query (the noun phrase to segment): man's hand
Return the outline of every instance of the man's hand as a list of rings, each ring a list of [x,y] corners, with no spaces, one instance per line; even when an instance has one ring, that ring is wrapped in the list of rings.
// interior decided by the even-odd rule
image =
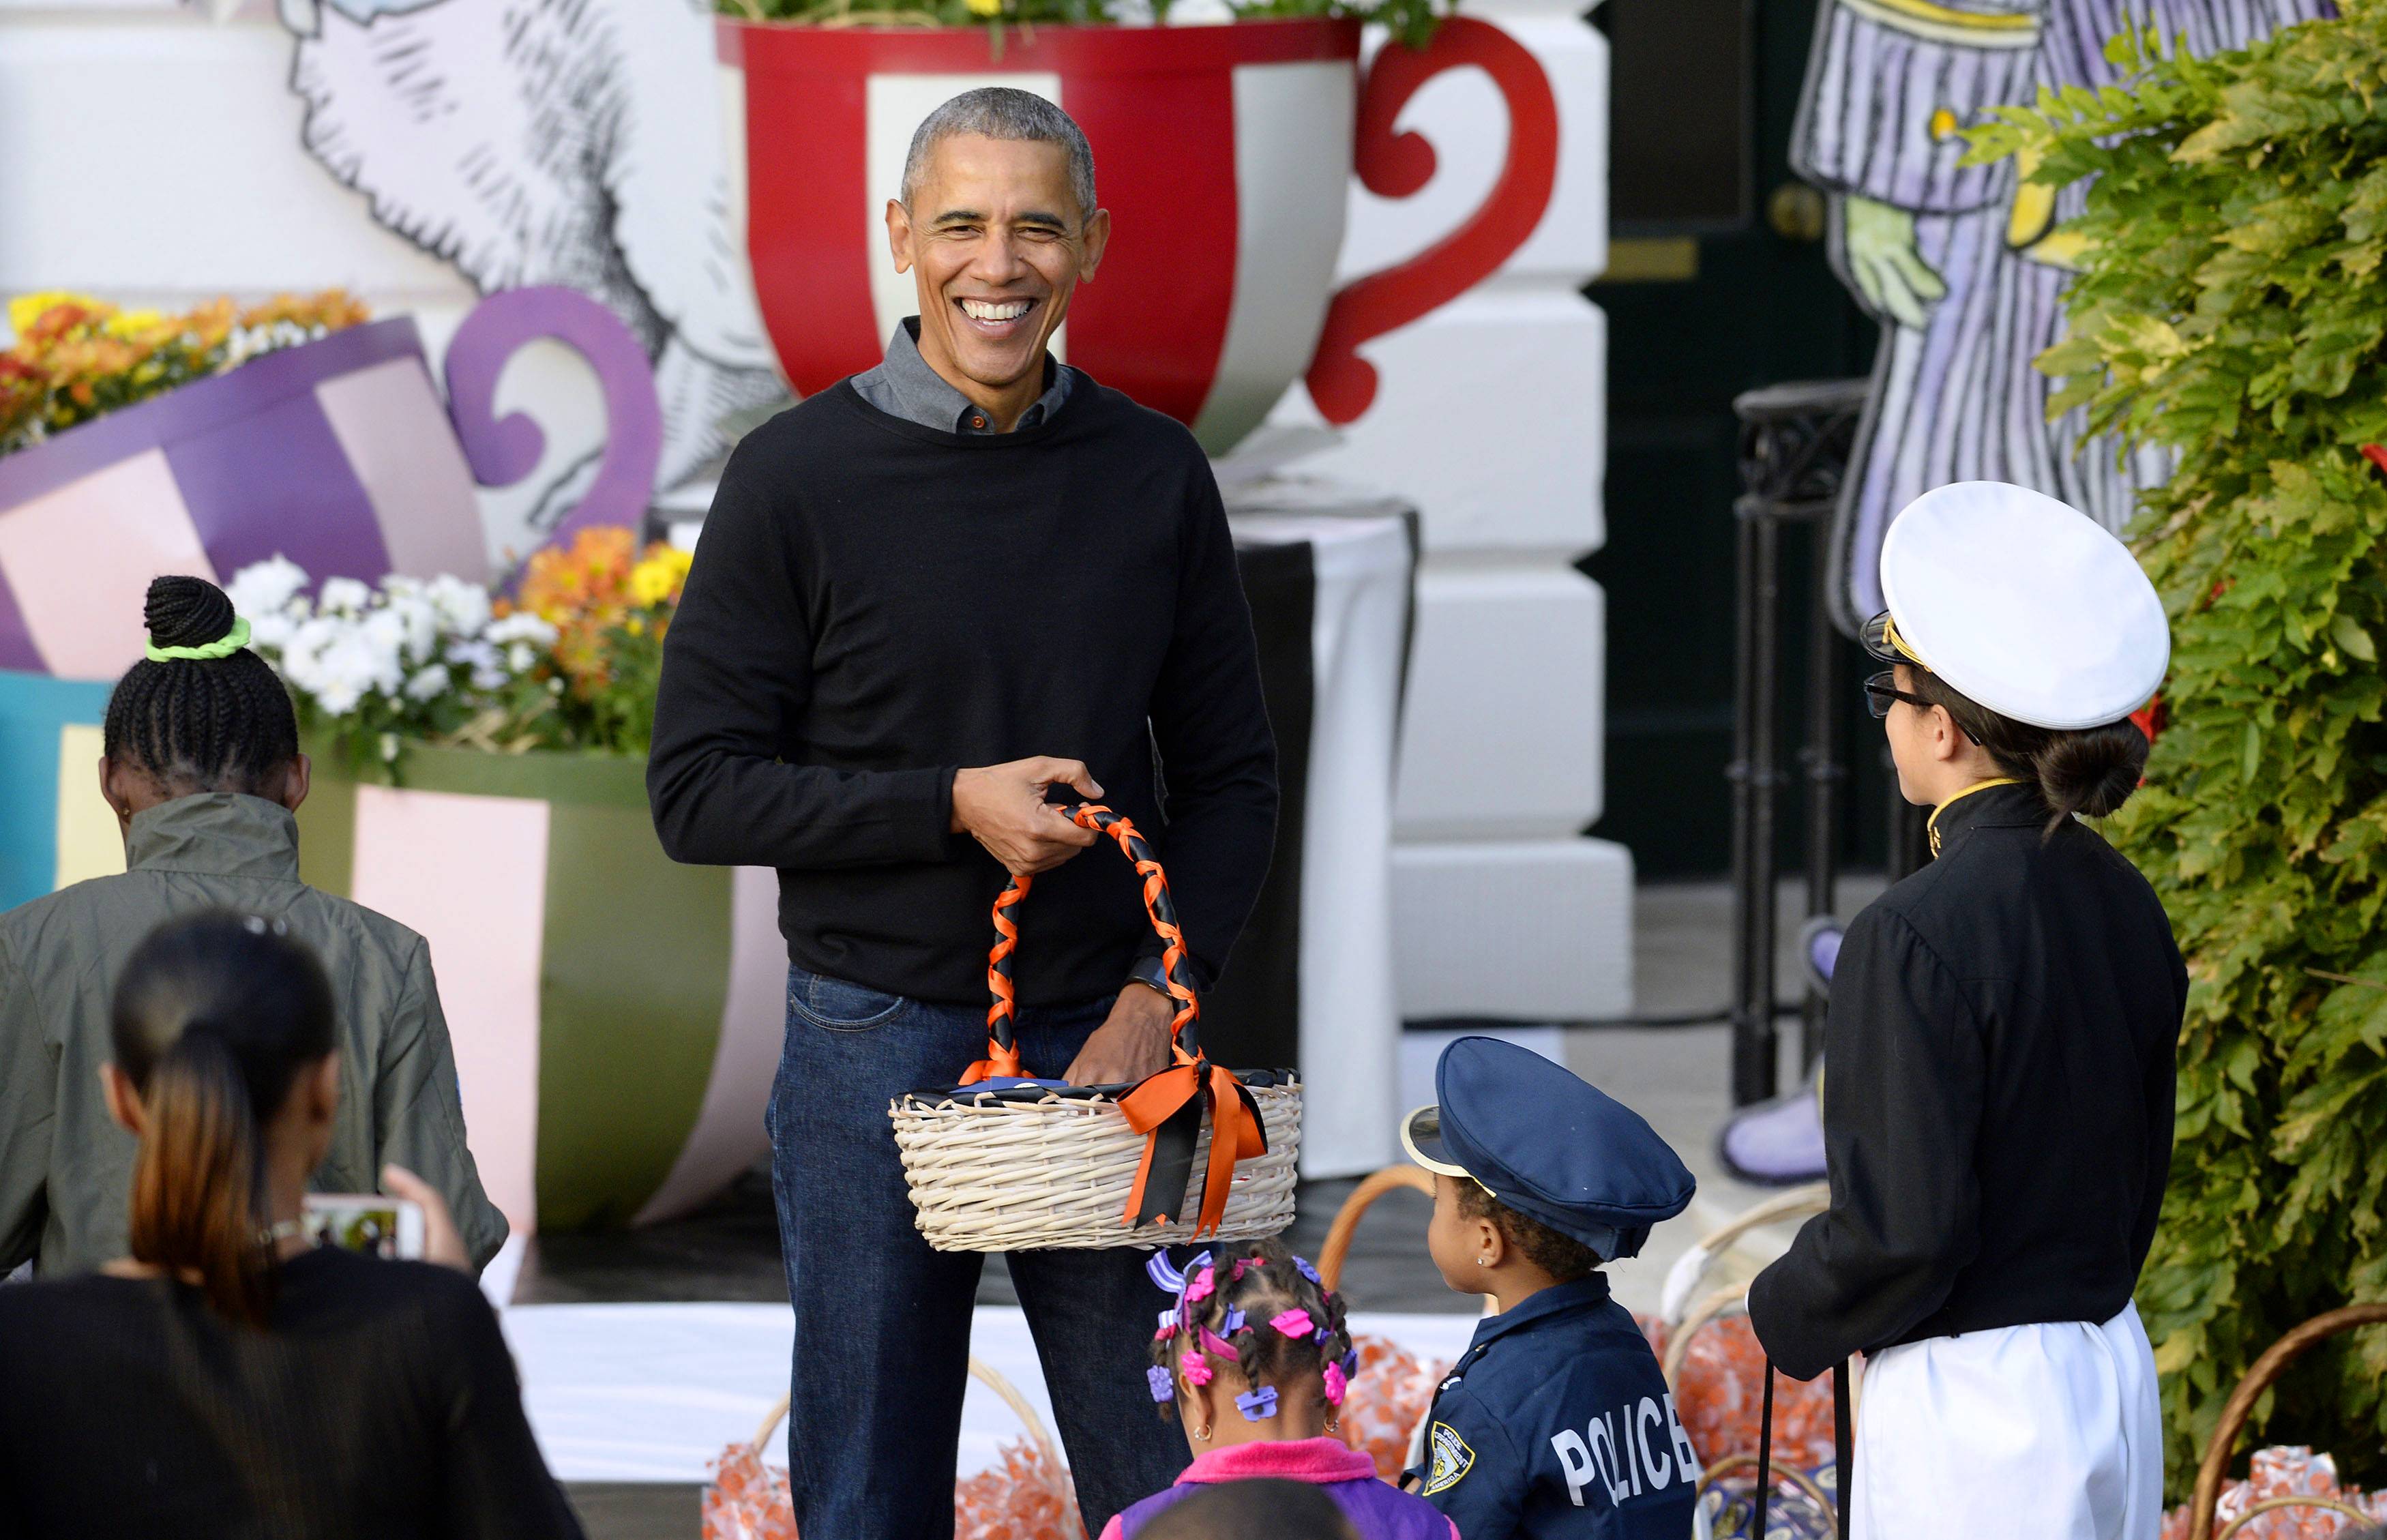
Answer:
[[[1055,868],[1096,841],[1097,833],[1075,825],[1059,808],[1045,802],[1046,789],[1055,785],[1067,785],[1089,800],[1104,795],[1082,762],[1041,756],[987,767],[957,770],[953,786],[951,831],[968,833],[1015,876],[1037,874]]]
[[[414,1173],[394,1164],[386,1164],[382,1170],[382,1189],[386,1194],[416,1203],[423,1209],[424,1223],[424,1248],[422,1260],[449,1267],[472,1276],[477,1271],[440,1193]]]
[[[1918,331],[1926,325],[1932,307],[1947,294],[1945,283],[1918,252],[1913,213],[1859,196],[1837,197],[1838,253],[1847,278],[1855,285],[1863,307],[1876,319]]]
[[[1105,1023],[1093,1033],[1063,1075],[1066,1081],[1074,1085],[1132,1084],[1169,1067],[1169,1025],[1176,1012],[1173,999],[1137,982],[1123,990]]]

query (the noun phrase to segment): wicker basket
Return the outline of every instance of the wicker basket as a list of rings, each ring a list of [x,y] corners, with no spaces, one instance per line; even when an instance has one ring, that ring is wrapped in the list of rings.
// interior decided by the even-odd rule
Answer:
[[[2222,1487],[2236,1443],[2262,1397],[2295,1359],[2328,1337],[2367,1326],[2387,1324],[2387,1302],[2347,1306],[2313,1318],[2290,1330],[2255,1361],[2229,1397],[2202,1459],[2191,1501],[2190,1540],[2212,1540]],[[2233,1534],[2258,1512],[2283,1507],[2330,1507],[2368,1521],[2368,1516],[2347,1505],[2307,1496],[2273,1498],[2256,1505],[2230,1524],[2225,1534]]]
[[[1072,1086],[1025,1080],[1015,1044],[1011,961],[1017,939],[1016,910],[1031,887],[1028,876],[1014,877],[995,903],[989,1056],[969,1067],[959,1085],[912,1092],[890,1103],[890,1114],[920,1231],[935,1249],[960,1252],[1158,1246],[1209,1236],[1232,1241],[1273,1235],[1293,1220],[1301,1120],[1300,1081],[1291,1071],[1228,1071],[1208,1064],[1198,1044],[1198,1003],[1187,978],[1182,940],[1161,865],[1129,819],[1100,804],[1083,804],[1068,814],[1081,827],[1110,836],[1141,873],[1146,915],[1163,940],[1168,991],[1176,1003],[1171,1067],[1133,1086]],[[1213,1158],[1222,1126],[1231,1142]]]

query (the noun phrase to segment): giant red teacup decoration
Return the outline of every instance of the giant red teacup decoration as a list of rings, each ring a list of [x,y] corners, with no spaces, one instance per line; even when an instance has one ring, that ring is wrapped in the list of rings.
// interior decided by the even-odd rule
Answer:
[[[1066,357],[1098,379],[1189,424],[1212,452],[1222,452],[1259,423],[1293,379],[1304,376],[1326,418],[1348,423],[1370,404],[1376,381],[1357,346],[1420,317],[1491,274],[1539,223],[1555,179],[1559,122],[1549,82],[1534,56],[1493,24],[1464,18],[1446,20],[1425,51],[1387,44],[1360,81],[1358,23],[1312,18],[1178,27],[1040,27],[991,33],[977,29],[826,28],[720,19],[717,36],[730,120],[733,189],[743,197],[746,252],[764,322],[790,385],[807,395],[878,362],[895,321],[915,310],[911,276],[892,273],[882,221],[914,127],[939,101],[979,83],[1015,84],[1055,98],[1087,132],[1115,232],[1097,280],[1077,292],[1062,337]],[[1504,96],[1509,119],[1508,159],[1491,194],[1463,226],[1408,261],[1332,290],[1350,174],[1382,196],[1408,197],[1431,180],[1434,152],[1418,134],[1395,132],[1398,112],[1434,74],[1469,65],[1483,68]]]

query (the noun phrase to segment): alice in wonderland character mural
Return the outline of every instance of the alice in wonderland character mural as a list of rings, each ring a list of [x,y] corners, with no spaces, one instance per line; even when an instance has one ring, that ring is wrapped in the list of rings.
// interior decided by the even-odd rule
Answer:
[[[2137,492],[2167,477],[2167,457],[2143,449],[2118,460],[2110,442],[2084,442],[2081,412],[2047,420],[2052,381],[2032,366],[2065,327],[2062,293],[2074,247],[2059,225],[2084,203],[2085,186],[2055,190],[2024,182],[2014,161],[1964,167],[1962,133],[1999,105],[2029,103],[2040,89],[2116,84],[2103,44],[2123,30],[2148,29],[2200,56],[2242,47],[2286,26],[2336,14],[2330,0],[1825,0],[1791,153],[1795,170],[1832,195],[1831,251],[1836,271],[1883,328],[1872,394],[1835,531],[1831,606],[1844,630],[1883,607],[1877,570],[1882,537],[1891,515],[1928,489],[1960,480],[2010,481],[2051,494],[2118,532],[2132,512]]]
[[[786,398],[746,280],[729,211],[711,7],[701,0],[279,0],[281,19],[297,39],[290,87],[305,101],[304,147],[342,183],[366,194],[375,221],[454,267],[481,292],[543,284],[574,286],[606,303],[638,336],[652,359],[665,426],[656,486],[666,489],[700,473],[725,450],[740,421]],[[546,490],[534,525],[549,525],[576,506],[597,469],[594,454]]]

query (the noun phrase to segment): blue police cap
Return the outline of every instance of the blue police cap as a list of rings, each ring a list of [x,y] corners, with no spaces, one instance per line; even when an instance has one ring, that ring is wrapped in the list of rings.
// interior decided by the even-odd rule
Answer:
[[[1412,1112],[1401,1130],[1404,1146],[1418,1164],[1436,1172],[1476,1181],[1503,1204],[1587,1245],[1607,1261],[1636,1255],[1654,1224],[1681,1213],[1692,1200],[1696,1180],[1663,1139],[1638,1115],[1547,1057],[1500,1040],[1472,1035],[1449,1043],[1436,1067],[1437,1105]]]

